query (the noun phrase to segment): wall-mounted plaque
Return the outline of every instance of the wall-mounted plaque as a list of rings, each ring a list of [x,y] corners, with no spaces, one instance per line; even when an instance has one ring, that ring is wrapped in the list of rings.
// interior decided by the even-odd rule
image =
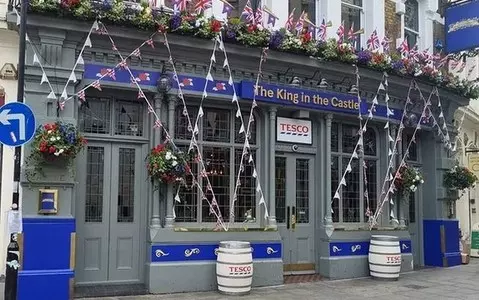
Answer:
[[[39,206],[38,213],[41,214],[57,214],[58,210],[58,190],[54,189],[40,189],[39,192]]]
[[[13,63],[5,63],[3,67],[0,70],[0,75],[1,79],[12,80],[16,80],[18,76],[18,73]]]

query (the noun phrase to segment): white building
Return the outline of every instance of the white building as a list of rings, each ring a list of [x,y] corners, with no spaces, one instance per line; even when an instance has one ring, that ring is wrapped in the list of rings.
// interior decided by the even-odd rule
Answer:
[[[16,101],[17,91],[17,83],[16,76],[12,77],[12,70],[15,74],[18,61],[18,33],[7,28],[6,16],[8,3],[8,0],[0,0],[0,68],[1,72],[0,77],[0,104]],[[14,159],[14,148],[1,146],[1,166],[0,175],[1,179],[0,226],[0,274],[5,274],[6,249],[8,245],[9,239],[7,235],[7,211],[11,208],[12,198]]]

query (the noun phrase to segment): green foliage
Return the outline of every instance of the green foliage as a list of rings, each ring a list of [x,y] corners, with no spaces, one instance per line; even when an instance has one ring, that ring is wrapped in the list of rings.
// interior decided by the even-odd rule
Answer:
[[[478,179],[474,173],[467,168],[459,166],[455,166],[454,168],[446,172],[444,176],[444,187],[451,189],[463,190],[469,188],[474,187]]]

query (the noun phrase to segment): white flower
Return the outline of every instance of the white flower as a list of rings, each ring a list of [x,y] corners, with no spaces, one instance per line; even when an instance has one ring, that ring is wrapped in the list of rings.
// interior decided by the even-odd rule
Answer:
[[[172,157],[172,153],[169,151],[168,151],[165,156],[166,160],[170,160]]]
[[[421,178],[420,183],[423,184],[424,182],[423,178],[422,180]]]
[[[58,141],[62,138],[59,136],[57,136],[56,139]]]
[[[174,167],[178,164],[176,160],[175,159],[172,163],[173,168]]]
[[[409,187],[411,188],[409,189],[413,191],[415,187],[416,186],[412,185]]]
[[[56,137],[52,137],[51,136],[50,141],[56,141]]]
[[[50,134],[52,133],[52,130],[48,130],[47,133]]]
[[[416,192],[417,188],[417,186],[414,186],[414,189],[411,191]]]
[[[418,180],[416,181],[420,180],[420,179],[419,175],[416,175],[415,180]]]
[[[59,152],[61,155],[64,151],[64,149],[60,149]]]

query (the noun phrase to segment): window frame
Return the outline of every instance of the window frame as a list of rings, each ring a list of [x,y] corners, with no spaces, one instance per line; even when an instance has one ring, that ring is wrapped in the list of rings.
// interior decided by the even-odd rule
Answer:
[[[415,1],[417,10],[417,14],[415,17],[417,20],[417,29],[411,28],[406,26],[406,18],[407,10],[405,10],[403,23],[404,25],[404,30],[403,34],[405,39],[406,39],[407,34],[411,34],[415,36],[415,45],[410,45],[408,40],[409,47],[411,48],[418,44],[420,39],[420,24],[419,20],[420,16],[420,5],[418,0],[408,0],[404,3],[407,7],[407,2],[411,1]]]
[[[361,6],[346,2],[347,1],[341,0],[341,23],[344,21],[342,17],[342,14],[343,6],[345,6],[351,9],[357,10],[359,14],[359,21],[360,19],[359,29],[361,29],[365,21],[364,19],[365,9],[364,4],[364,0],[361,1]],[[357,35],[356,48],[357,51],[361,50],[362,46],[363,38],[362,40],[361,35]],[[350,27],[349,25],[347,28],[344,28],[345,32],[345,36],[348,34]]]
[[[343,199],[342,186],[339,190],[340,198],[338,202],[338,221],[334,221],[334,215],[333,218],[333,222],[334,226],[349,227],[358,227],[358,225],[362,225],[368,222],[365,216],[366,211],[364,193],[364,173],[362,168],[364,161],[376,161],[376,195],[380,195],[379,188],[380,190],[380,176],[381,154],[379,144],[380,140],[378,128],[369,126],[367,130],[373,130],[375,134],[375,138],[376,146],[375,144],[376,155],[366,155],[363,150],[358,156],[359,178],[359,197],[354,201],[359,201],[359,222],[344,222],[343,203]],[[332,158],[338,158],[338,178],[334,179],[339,183],[346,167],[343,164],[343,159],[350,159],[352,154],[353,153],[343,152],[343,125],[350,126],[358,126],[352,122],[342,121],[332,122],[338,126],[338,147],[337,151],[331,150],[331,157],[328,159],[332,162]],[[336,185],[331,187],[335,189],[339,186]]]
[[[415,193],[410,193],[410,198],[407,204],[407,211],[403,205],[400,209],[404,209],[403,216],[405,218],[405,222],[408,227],[412,224],[412,227],[416,225],[418,221],[418,213],[419,213],[416,209],[416,202],[422,203],[422,185],[419,185]],[[423,164],[421,152],[421,140],[416,135],[416,144],[415,142],[417,156],[416,160],[407,158],[405,159],[405,163],[419,169],[423,173]],[[403,156],[409,142],[408,139],[408,135],[411,135],[411,132],[407,130],[403,130],[401,138],[403,142],[402,146],[403,150],[402,149]],[[415,216],[414,222],[411,223],[411,217],[410,219],[411,213],[411,208],[413,208]],[[413,197],[414,202],[414,206],[411,205],[411,197]],[[398,198],[396,203],[402,203]]]
[[[236,110],[220,106],[218,107],[203,105],[203,109],[204,113],[203,120],[198,126],[199,131],[197,137],[197,141],[199,149],[203,155],[205,147],[210,148],[214,148],[229,149],[229,168],[230,172],[229,179],[229,198],[228,205],[232,204],[237,174],[236,169],[236,162],[235,151],[239,149],[243,149],[244,143],[239,143],[235,142],[236,132]],[[204,120],[209,111],[221,111],[229,113],[230,135],[230,142],[204,141]],[[174,223],[192,227],[215,227],[215,221],[205,221],[203,214],[204,207],[209,205],[201,198],[199,192],[192,192],[193,195],[196,199],[196,221],[178,221],[178,216]],[[259,116],[254,112],[255,135],[256,139],[250,142],[250,149],[255,152],[255,165],[259,177],[261,160],[260,151],[261,146],[259,137],[261,125]],[[249,228],[261,227],[260,213],[261,207],[259,203],[260,196],[256,190],[257,185],[255,180],[254,191],[254,211],[253,218],[255,218],[254,222],[247,222]],[[177,146],[189,148],[190,138],[179,138],[175,135],[174,141]],[[199,107],[196,103],[191,105],[192,112],[189,111],[192,122],[196,120],[198,108]],[[205,185],[199,173],[199,167],[195,175],[201,186]],[[249,116],[249,112],[242,110],[244,123]],[[177,105],[175,109],[175,115],[183,109],[183,105]],[[222,216],[225,223],[230,222],[229,214]],[[243,222],[234,220],[235,225]],[[175,121],[175,133],[177,129],[177,121]],[[216,189],[213,185],[213,191]]]

